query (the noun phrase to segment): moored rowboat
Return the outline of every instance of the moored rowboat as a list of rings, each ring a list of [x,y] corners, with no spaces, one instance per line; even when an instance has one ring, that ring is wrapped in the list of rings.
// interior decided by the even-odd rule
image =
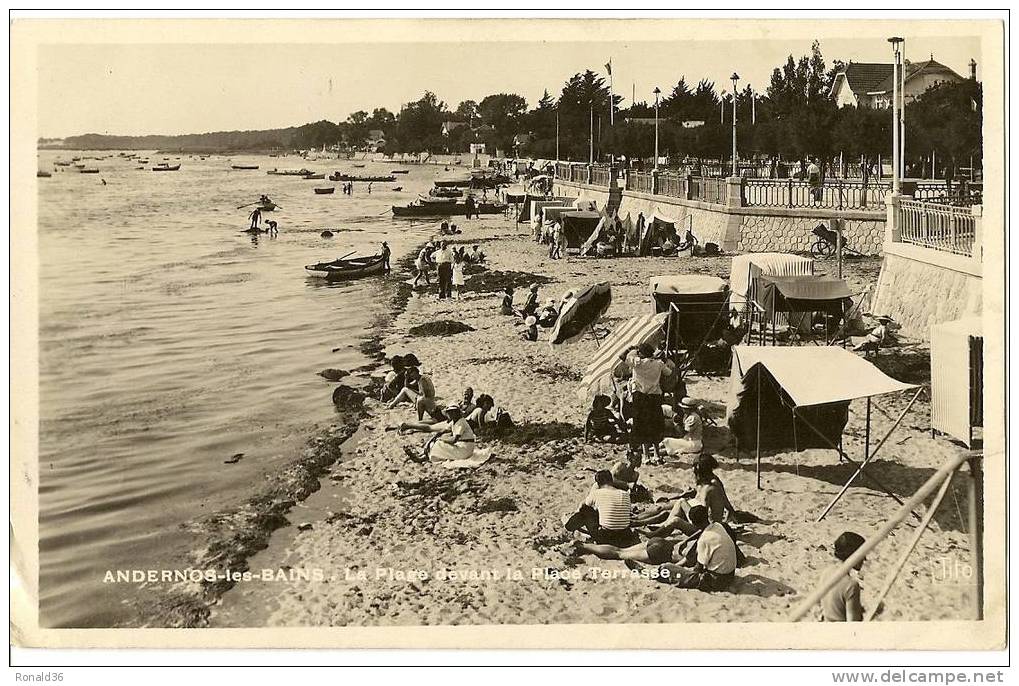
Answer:
[[[152,171],[156,172],[175,171],[179,170],[181,165],[179,163],[175,165],[170,165],[166,163],[163,163],[152,167]]]
[[[333,194],[335,190],[335,187],[315,187],[314,190],[315,194]]]
[[[340,259],[329,262],[304,266],[311,276],[323,278],[329,281],[336,281],[359,278],[384,273],[384,259],[379,253],[371,256],[361,256]]]
[[[259,169],[259,165],[233,165],[230,167],[234,170],[255,170]]]

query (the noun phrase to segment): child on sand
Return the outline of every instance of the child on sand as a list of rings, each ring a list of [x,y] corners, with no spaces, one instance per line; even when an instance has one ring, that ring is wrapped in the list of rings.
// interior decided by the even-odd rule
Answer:
[[[610,409],[611,401],[609,396],[601,394],[595,396],[585,426],[585,441],[597,441],[609,443],[621,443],[626,439],[627,433],[622,418]]]
[[[820,620],[830,622],[863,621],[864,612],[861,602],[861,588],[857,574],[864,562],[862,558],[850,571],[842,576],[837,583],[820,601]],[[823,572],[822,579],[827,580],[833,576],[846,560],[864,544],[864,538],[858,534],[848,531],[841,534],[834,543],[834,555],[837,562]]]
[[[513,309],[513,301],[514,289],[509,286],[505,288],[503,297],[500,308],[500,313],[503,315],[514,315],[515,313]]]
[[[525,321],[526,329],[521,335],[522,338],[527,341],[534,342],[538,340],[537,318],[532,315],[527,317]]]

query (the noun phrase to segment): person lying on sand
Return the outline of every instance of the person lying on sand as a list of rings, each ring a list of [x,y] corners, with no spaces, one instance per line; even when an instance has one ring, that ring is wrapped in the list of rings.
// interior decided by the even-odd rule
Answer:
[[[599,394],[594,397],[591,410],[588,415],[585,426],[585,440],[618,444],[626,441],[627,432],[624,420],[611,409],[611,399],[608,395]]]
[[[696,532],[693,536],[673,539],[655,538],[624,548],[606,544],[598,544],[579,541],[574,542],[575,551],[579,554],[591,554],[601,559],[610,560],[619,560],[654,565],[685,562],[685,552],[696,539],[700,532]]]
[[[721,480],[713,473],[718,464],[713,456],[705,455],[694,464],[695,488],[684,493],[672,503],[659,503],[634,516],[634,526],[661,525],[649,533],[649,537],[664,537],[678,530],[688,535],[694,533],[695,527],[689,516],[690,510],[699,505],[707,508],[710,522],[725,522],[738,523],[738,517],[736,512],[728,498]]]
[[[819,616],[820,621],[834,622],[863,621],[864,611],[861,601],[861,587],[857,573],[863,566],[865,559],[861,559],[820,601]],[[854,554],[864,542],[863,536],[847,530],[837,538],[834,544],[834,556],[837,561],[823,572],[821,578],[822,582],[828,581],[838,570],[846,560]]]
[[[595,484],[575,514],[567,518],[565,525],[568,531],[585,533],[592,538],[595,543],[606,544],[626,548],[639,542],[639,536],[630,528],[631,502],[628,490],[617,488],[612,473],[608,470],[599,470],[595,475]]]
[[[722,591],[727,589],[734,579],[739,556],[735,542],[726,528],[718,522],[709,522],[707,507],[695,506],[689,512],[690,521],[698,531],[696,547],[696,561],[693,566],[665,563],[660,565],[657,580],[674,585],[680,588],[696,589],[704,591]]]

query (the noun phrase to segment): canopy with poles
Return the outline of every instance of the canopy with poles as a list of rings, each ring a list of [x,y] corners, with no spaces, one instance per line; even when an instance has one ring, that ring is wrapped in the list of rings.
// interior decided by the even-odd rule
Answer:
[[[724,280],[713,276],[692,274],[671,276],[657,276],[650,279],[651,305],[654,312],[670,312],[667,328],[667,349],[672,350],[696,350],[706,341],[719,338],[728,321],[728,286]]]
[[[730,394],[727,403],[727,422],[736,439],[738,448],[752,446],[756,449],[758,489],[760,486],[761,449],[798,450],[815,447],[835,449],[842,458],[859,467],[821,516],[825,516],[860,475],[871,477],[864,470],[916,400],[922,388],[892,379],[868,361],[842,348],[830,346],[784,347],[734,346],[730,378]],[[872,396],[919,389],[874,451],[870,449],[870,409]],[[853,460],[841,449],[842,433],[848,420],[849,402],[859,398],[867,398],[865,453],[862,463]],[[882,486],[883,490],[901,503],[899,498]]]
[[[733,306],[741,305],[748,300],[753,300],[753,291],[757,277],[764,275],[782,276],[813,275],[814,267],[812,258],[781,253],[753,253],[733,257],[730,273],[730,287]]]

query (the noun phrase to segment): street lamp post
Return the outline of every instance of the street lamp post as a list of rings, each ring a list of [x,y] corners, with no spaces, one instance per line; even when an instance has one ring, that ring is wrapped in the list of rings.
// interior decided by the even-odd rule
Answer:
[[[556,161],[559,162],[560,158],[560,142],[559,119],[559,112],[557,106],[555,115],[556,131]]]
[[[739,75],[735,72],[730,76],[733,86],[732,95],[733,93],[732,133],[732,177],[738,177],[737,150],[737,135],[736,131],[737,111],[737,83],[739,79]]]
[[[893,86],[892,111],[892,157],[893,184],[892,191],[897,196],[901,191],[901,165],[900,132],[901,121],[899,112],[900,82],[901,56],[902,58],[901,46],[904,41],[901,37],[892,37],[887,40],[892,44],[893,52]]]
[[[655,133],[654,156],[654,170],[657,171],[659,162],[659,100],[661,91],[657,86],[653,92],[655,96]]]

